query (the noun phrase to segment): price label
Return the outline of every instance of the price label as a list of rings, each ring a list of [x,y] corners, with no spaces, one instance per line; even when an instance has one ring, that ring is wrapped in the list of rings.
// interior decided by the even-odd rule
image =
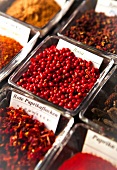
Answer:
[[[27,114],[32,115],[33,115],[33,118],[39,120],[41,122],[45,123],[46,127],[50,130],[54,130],[52,131],[55,132],[57,127],[60,116],[60,113],[56,110],[48,106],[34,100],[26,97],[18,93],[14,92],[13,91],[11,95],[10,106],[13,106],[14,108],[18,108],[20,107],[24,109],[27,113]]]
[[[113,16],[117,15],[117,1],[115,0],[106,0],[106,2],[101,0],[98,0],[96,6],[95,11],[98,12],[103,12],[108,16]]]
[[[115,166],[117,167],[117,143],[101,135],[90,130],[88,130],[85,140],[84,145],[82,151],[82,152],[89,153],[90,153],[97,156],[101,157],[106,160],[110,162]]]
[[[25,46],[27,43],[29,38],[30,32],[30,28],[27,27],[8,18],[1,16],[0,17],[0,33],[1,35],[9,37],[14,39],[18,42],[23,46]]]
[[[92,61],[92,62],[94,65],[94,67],[99,68],[101,66],[103,59],[103,58],[90,52],[85,50],[70,43],[64,40],[60,39],[57,45],[57,48],[60,49],[64,47],[65,48],[69,48],[75,55],[75,56],[83,59],[87,61]]]

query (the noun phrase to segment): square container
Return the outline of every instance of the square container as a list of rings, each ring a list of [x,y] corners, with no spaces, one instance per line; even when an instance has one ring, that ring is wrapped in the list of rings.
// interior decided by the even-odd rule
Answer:
[[[57,128],[55,134],[56,138],[55,141],[52,146],[47,152],[44,157],[43,160],[39,161],[35,166],[35,170],[39,169],[42,163],[46,162],[47,161],[50,154],[50,153],[54,151],[57,146],[58,148],[58,145],[62,142],[73,125],[74,121],[74,118],[72,117],[67,113],[60,112],[60,117]],[[6,86],[5,88],[0,91],[0,108],[4,108],[9,107],[11,96],[12,92],[16,92],[14,93],[22,95],[28,99],[34,99],[32,100],[37,101],[31,96],[30,96],[27,94],[11,87],[10,86]],[[19,108],[20,106],[20,101],[19,103]],[[52,107],[51,108],[52,110]]]
[[[82,151],[87,133],[89,130],[95,133],[98,133],[99,135],[99,131],[95,130],[89,126],[85,124],[79,123],[80,124],[76,124],[70,131],[63,142],[62,143],[59,149],[54,152],[50,155],[50,158],[45,164],[44,163],[40,169],[41,170],[46,170],[44,169],[53,170],[58,170],[58,169],[65,161],[69,159],[76,154],[82,152]],[[110,138],[108,133],[108,135],[107,135],[101,132],[100,131],[100,135],[104,137]],[[71,169],[71,164],[70,167]]]
[[[107,75],[99,85],[99,86],[95,92],[95,94],[91,97],[87,103],[87,105],[84,105],[84,107],[79,114],[80,119],[84,122],[91,125],[91,126],[96,128],[99,129],[103,129],[107,130],[107,129],[115,131],[117,130],[117,110],[116,112],[117,106],[117,70],[117,66],[116,64],[113,68]]]
[[[33,95],[38,99],[42,100],[42,101],[46,102],[51,105],[58,108],[59,109],[64,111],[68,111],[72,116],[77,115],[80,110],[83,104],[86,102],[87,96],[85,98],[81,103],[75,110],[65,109],[57,105],[52,103],[53,102],[46,101],[45,99],[41,98],[36,95],[32,94],[30,91],[25,89],[18,85],[17,86],[17,81],[21,78],[22,74],[27,70],[30,63],[30,59],[33,57],[36,57],[37,54],[41,52],[46,48],[51,46],[52,45],[57,45],[60,39],[64,40],[72,44],[72,42],[63,38],[61,38],[57,36],[48,36],[34,49],[28,57],[26,61],[22,64],[22,66],[17,69],[10,77],[8,80],[8,83],[18,89],[27,93],[31,95]],[[100,76],[96,83],[95,84],[93,88],[94,92],[95,91],[98,81],[101,81],[108,72],[114,63],[112,59],[109,59],[111,58],[107,56],[102,54],[103,53],[98,53],[89,49],[88,51],[92,53],[102,57],[103,59],[102,66],[101,64],[99,71],[100,69]],[[81,48],[82,48],[87,51],[87,49],[82,45],[77,44],[79,43],[75,43],[73,44]],[[93,95],[93,92],[92,93]]]
[[[0,71],[0,82],[2,82],[16,67],[25,59],[27,55],[33,48],[36,42],[39,35],[39,32],[37,32],[33,30],[30,29],[30,32],[27,44],[23,46],[23,48],[19,51],[17,55],[12,58],[8,64],[3,67]],[[10,21],[10,20],[15,22],[16,24],[20,24],[25,26],[26,28],[30,28],[26,26],[25,25],[20,23],[16,20],[9,16],[1,12],[0,11],[0,16],[3,17],[4,17]]]
[[[70,8],[74,2],[74,0],[64,0],[63,3],[62,7],[61,5],[61,10],[49,21],[46,25],[41,28],[35,26],[30,24],[28,24],[25,22],[21,21],[17,19],[19,22],[23,23],[32,29],[36,31],[39,31],[40,33],[40,38],[44,37],[54,26],[58,23],[67,12]],[[1,1],[0,4],[0,11],[4,12],[5,13],[6,11],[12,4],[15,0],[10,0],[10,1],[8,0],[4,0],[6,1]]]
[[[83,15],[89,10],[95,10],[96,4],[97,4],[97,0],[86,0],[84,1],[82,0],[81,3],[76,9],[73,13],[68,19],[67,23],[58,31],[58,35],[60,36],[64,36],[73,41],[77,41],[75,38],[67,36],[66,34],[66,30],[67,32],[71,27],[76,25],[76,21],[77,19],[79,20],[82,16]],[[106,49],[104,50],[100,50],[101,51],[106,54],[108,54],[112,57],[116,58],[116,53],[114,54],[110,52],[106,52],[108,51]],[[80,40],[79,41],[80,42],[87,46],[88,49],[88,46],[89,46],[95,49],[99,50],[100,49],[97,47],[96,49],[95,45],[88,45],[82,42],[84,41]],[[91,37],[91,35],[86,35],[84,34],[85,39],[86,37],[87,36],[87,38]],[[84,33],[80,31],[81,36]],[[112,41],[112,39],[110,44],[112,45],[113,44]],[[94,34],[96,33],[92,34],[93,35],[95,35],[94,37],[94,39],[96,35]],[[79,23],[79,27],[81,28],[81,26]],[[78,33],[78,29],[76,33],[77,35]],[[110,48],[111,47],[107,47],[105,48]],[[92,25],[95,25],[93,23],[92,23]],[[89,26],[85,26],[86,28]],[[92,31],[93,30],[93,26],[92,27]],[[74,30],[74,26],[72,29]],[[97,30],[95,31],[98,31],[98,27]],[[107,35],[106,32],[105,35]],[[101,35],[98,36],[101,37]],[[100,43],[96,44],[99,45],[99,44]],[[85,25],[85,20],[84,23]],[[110,27],[112,27],[111,25]],[[90,19],[90,16],[89,17]],[[83,29],[83,26],[82,27]]]

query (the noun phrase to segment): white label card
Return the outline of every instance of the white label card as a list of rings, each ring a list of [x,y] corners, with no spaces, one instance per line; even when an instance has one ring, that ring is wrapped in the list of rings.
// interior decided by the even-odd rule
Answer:
[[[75,56],[83,59],[87,61],[92,61],[92,62],[94,65],[94,67],[99,68],[101,66],[103,59],[104,58],[100,57],[99,56],[92,53],[83,49],[72,44],[64,40],[60,39],[57,45],[57,48],[60,49],[64,47],[65,48],[69,48],[75,55]]]
[[[101,157],[106,160],[110,162],[115,166],[117,167],[117,143],[101,135],[90,130],[88,130],[87,135],[85,139],[84,145],[82,151],[82,152],[89,153],[90,153],[97,156]]]
[[[115,0],[109,0],[103,1],[105,0],[98,0],[96,6],[95,11],[98,12],[103,12],[108,16],[113,16],[117,15],[117,1]]]
[[[60,116],[60,113],[57,111],[48,106],[34,100],[26,97],[18,93],[14,92],[12,92],[10,103],[10,107],[11,106],[15,108],[19,108],[19,107],[24,109],[27,113],[27,114],[32,115],[33,115],[33,118],[39,120],[41,122],[45,123],[46,127],[50,130],[54,130],[52,131],[55,132],[57,127]]]
[[[66,2],[66,0],[60,0],[62,1],[58,0],[54,0],[58,3],[58,6],[59,4],[61,8],[63,8]]]
[[[30,33],[30,28],[27,27],[8,18],[1,16],[0,17],[0,33],[1,35],[9,37],[14,39],[18,42],[23,46],[25,46],[28,41]]]

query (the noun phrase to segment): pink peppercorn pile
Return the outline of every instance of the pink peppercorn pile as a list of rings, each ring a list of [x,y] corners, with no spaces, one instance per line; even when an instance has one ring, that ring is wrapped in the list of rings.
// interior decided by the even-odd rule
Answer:
[[[52,45],[44,50],[44,51],[39,53],[34,59],[34,57],[30,59],[30,64],[28,67],[27,71],[22,74],[21,78],[17,81],[17,85],[21,86],[26,89],[30,91],[36,95],[49,101],[64,108],[65,108],[73,110],[77,108],[94,84],[99,76],[99,69],[95,68],[94,67],[91,61],[87,61],[76,57],[73,52],[72,52],[67,48],[57,49],[55,45]]]

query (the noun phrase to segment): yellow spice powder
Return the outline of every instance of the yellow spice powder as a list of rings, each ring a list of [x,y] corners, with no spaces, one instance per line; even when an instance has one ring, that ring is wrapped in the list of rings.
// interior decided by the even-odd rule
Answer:
[[[7,10],[6,13],[11,16],[32,25],[40,28],[44,26],[59,12],[61,8],[55,1],[56,0],[15,0],[12,4]]]

